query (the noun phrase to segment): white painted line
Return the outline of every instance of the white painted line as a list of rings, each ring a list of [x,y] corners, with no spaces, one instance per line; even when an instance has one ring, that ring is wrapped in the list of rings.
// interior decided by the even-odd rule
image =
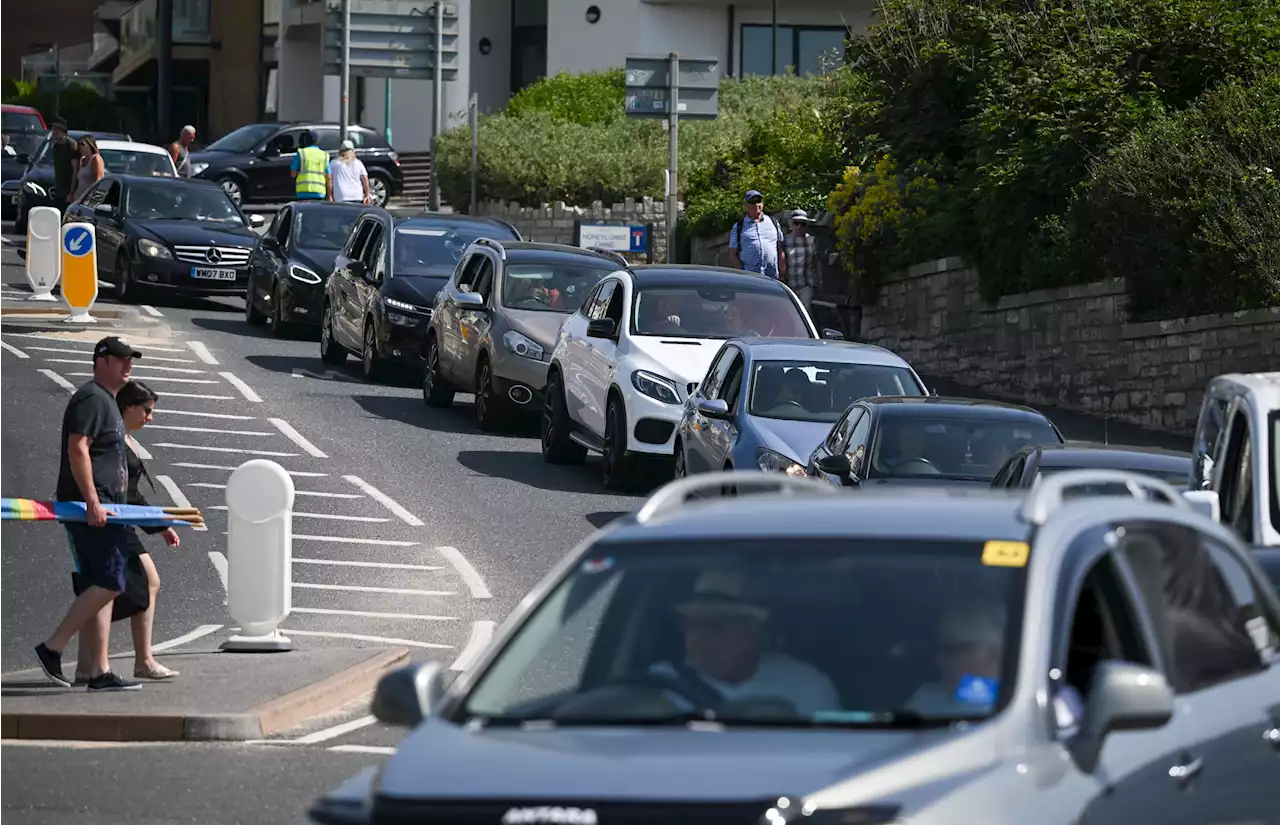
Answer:
[[[163,486],[170,496],[172,501],[177,507],[188,508],[193,506],[177,484],[172,478],[166,475],[157,475],[155,480]],[[207,526],[200,526],[191,529],[202,532],[207,530]]]
[[[183,645],[221,629],[222,625],[214,624],[209,625],[201,625],[191,632],[179,637],[152,646],[153,651],[161,651],[175,648]]]
[[[204,344],[198,341],[188,341],[187,344],[190,349],[203,363],[211,365],[218,365],[219,363]]]
[[[98,279],[97,283],[100,288],[105,288],[109,289],[113,288],[113,284],[104,280]]]
[[[173,398],[184,398],[204,400],[228,401],[235,400],[234,396],[199,394],[194,394],[174,392],[166,390],[163,397],[167,400]]]
[[[375,717],[370,715],[309,734],[292,741],[298,744],[314,744],[326,741],[371,725],[377,721]]]
[[[226,381],[234,386],[248,401],[261,404],[262,400],[252,388],[250,388],[247,384],[230,372],[219,373]]]
[[[37,370],[69,392],[74,393],[77,388],[71,382],[52,370],[46,369]]]
[[[457,621],[456,617],[435,616],[392,612],[362,611],[318,608],[300,608],[295,606],[291,608],[291,613],[301,613],[321,615],[330,615],[349,616],[369,618],[415,620],[428,621]]]
[[[367,635],[343,633],[299,630],[281,628],[281,633],[288,635],[308,636],[372,642],[393,645],[401,645],[428,649],[451,650],[454,646],[411,640]]]
[[[362,490],[384,506],[400,519],[411,526],[419,527],[425,525],[422,521],[388,496],[355,475],[346,475],[344,479]]]
[[[146,429],[153,430],[165,430],[185,432],[206,433],[214,433],[226,435],[255,436],[264,437],[273,435],[269,432],[261,431],[229,430],[218,428],[192,427],[177,425],[167,425],[149,424]]]
[[[456,595],[456,593],[449,591],[438,591],[401,588],[390,588],[354,585],[341,585],[293,582],[292,587],[302,589],[309,589],[354,592],[376,593],[440,597],[446,597]]]
[[[206,374],[203,370],[187,368],[160,366],[149,364],[134,364],[134,371],[141,369],[196,375]],[[92,360],[52,358],[44,358],[46,362],[51,363],[81,365],[92,365]],[[153,380],[163,377],[158,376],[154,377],[144,375],[138,377]]]
[[[34,351],[91,356],[93,350],[83,350],[54,347],[32,346],[27,348]],[[195,363],[192,359],[184,358],[164,357],[145,354],[144,357],[148,362],[155,361],[159,361],[169,363]],[[180,352],[183,350],[169,350],[167,349],[163,351],[171,351]]]
[[[409,547],[418,546],[420,542],[377,539],[324,536],[294,534],[293,539],[298,540],[320,541],[337,543],[400,547]]]
[[[476,621],[473,625],[469,638],[463,650],[450,667],[450,670],[459,672],[464,671],[471,667],[493,637],[496,627],[496,623],[492,621]]]
[[[4,341],[0,340],[0,349],[1,349],[14,355],[21,359],[28,359],[30,356],[26,353],[11,345]]]
[[[63,337],[57,334],[19,333],[6,333],[7,335],[60,343],[65,345],[83,343],[77,340]],[[136,347],[144,353],[144,358],[147,353],[156,352],[183,353],[187,350],[157,346],[148,344]]]
[[[330,747],[326,750],[332,752],[383,755],[396,755],[397,749],[393,747],[379,746],[353,745],[340,745]]]
[[[318,449],[287,422],[279,418],[268,418],[269,422],[288,438],[314,458],[328,458],[327,454]]]
[[[236,448],[174,444],[165,442],[156,444],[155,446],[177,449],[218,452],[225,453],[239,453],[251,455],[270,457],[298,457],[299,454],[295,453],[256,450]]]
[[[293,511],[292,516],[296,518],[310,518],[330,520],[359,522],[366,523],[386,523],[391,520],[386,518],[320,513],[310,513]],[[224,505],[218,505],[206,509],[219,510],[225,510],[228,508]]]
[[[172,466],[193,469],[217,470],[221,471],[234,472],[237,467],[199,463],[183,462],[174,462]],[[289,475],[297,477],[316,478],[327,477],[328,473],[318,472],[286,471]]]
[[[490,599],[491,595],[478,571],[469,563],[457,548],[445,546],[435,548],[457,571],[467,585],[474,599]]]
[[[228,572],[228,561],[225,555],[219,551],[208,551],[208,557],[219,577],[225,594],[227,590]]]
[[[206,412],[202,411],[188,411],[171,409],[167,407],[157,408],[156,411],[165,415],[181,415],[230,420],[240,420],[242,421],[255,420],[255,416],[238,415]],[[166,393],[166,398],[171,394]]]
[[[436,566],[383,562],[375,562],[348,560],[306,559],[294,556],[291,561],[295,564],[308,564],[342,566],[362,567],[382,569],[413,570],[428,572],[435,572],[445,568]]]
[[[163,317],[162,313],[152,306],[148,305],[141,305],[140,308],[153,317]]]
[[[129,442],[140,459],[147,461],[152,460],[154,457],[137,439],[132,436],[126,436]]]
[[[147,381],[163,381],[179,383],[194,384],[215,385],[220,382],[210,379],[194,379],[154,375],[156,376],[145,376]],[[93,377],[93,372],[75,372],[67,374],[74,377]]]
[[[295,496],[302,496],[345,499],[362,499],[363,497],[358,494],[336,493],[295,490]],[[226,489],[226,484],[206,483],[191,483],[186,486],[191,486],[215,489]]]

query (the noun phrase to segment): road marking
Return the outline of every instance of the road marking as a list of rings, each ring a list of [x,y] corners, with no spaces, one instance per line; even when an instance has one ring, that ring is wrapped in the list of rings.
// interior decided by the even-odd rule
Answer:
[[[5,333],[12,336],[28,338],[65,344],[82,343],[75,339],[70,339],[54,334],[22,333]],[[186,353],[185,349],[158,346],[149,344],[141,346],[134,346],[145,354],[153,352]],[[75,352],[84,352],[78,350]]]
[[[292,378],[309,378],[321,380],[327,380],[361,384],[367,384],[367,382],[345,373],[334,370],[326,370],[322,373],[317,373],[310,370],[298,368],[294,368],[291,372]]]
[[[265,451],[236,448],[188,445],[164,442],[154,445],[160,447],[189,450],[203,450],[226,453],[239,453],[251,455],[271,457],[298,457],[298,453],[293,453],[273,451]]]
[[[146,376],[147,381],[163,381],[179,383],[194,384],[217,385],[218,381],[210,379],[196,379],[162,376]],[[67,374],[73,377],[93,377],[93,372],[75,372]]]
[[[204,364],[217,365],[220,363],[214,357],[208,349],[202,342],[193,340],[186,342],[188,346]]]
[[[11,345],[4,341],[0,340],[0,348],[22,359],[28,359],[30,356],[26,353]]]
[[[295,490],[295,496],[304,496],[330,498],[345,499],[361,499],[364,497],[358,494],[336,493]],[[187,486],[192,486],[215,489],[226,489],[226,484],[206,483],[191,483]]]
[[[254,416],[212,413],[201,411],[194,411],[176,410],[166,407],[162,408],[157,408],[154,412],[159,412],[169,415],[182,415],[231,420],[240,420],[245,421],[252,420],[256,420]],[[170,394],[166,393],[166,397]]]
[[[226,401],[235,400],[234,396],[215,395],[203,394],[195,394],[174,392],[166,390],[164,394],[165,399],[176,398],[184,398],[204,400],[213,400]]]
[[[357,745],[339,745],[326,748],[331,752],[385,755],[396,755],[397,749],[393,747]]]
[[[59,374],[50,369],[39,369],[38,371],[50,379],[69,392],[73,393],[77,390],[76,386]]]
[[[206,374],[205,371],[197,369],[161,366],[157,366],[150,364],[144,364],[136,363],[132,366],[134,370],[143,369],[178,373],[182,374],[201,375]],[[92,365],[92,360],[51,358],[43,359],[48,363],[68,364],[79,365]]]
[[[154,457],[137,439],[132,436],[126,436],[127,439],[140,459],[147,461],[152,460]]]
[[[221,372],[220,374],[226,381],[234,386],[248,401],[256,403],[262,403],[262,398],[251,388],[243,381],[230,372]]]
[[[467,585],[474,599],[490,599],[491,595],[478,571],[465,558],[458,549],[450,546],[443,546],[435,548],[457,571]]]
[[[291,608],[291,613],[302,613],[322,615],[336,615],[369,618],[376,618],[433,621],[457,621],[456,617],[435,616],[392,612],[363,611],[317,608],[300,608],[295,606]]]
[[[156,479],[167,491],[175,505],[179,507],[186,508],[192,507],[190,502],[177,484],[172,478],[166,475],[157,475]],[[196,531],[207,531],[206,525],[193,528]]]
[[[377,539],[306,535],[294,534],[294,540],[320,541],[350,544],[358,544],[399,547],[409,547],[418,546],[420,542]]]
[[[452,671],[461,672],[466,670],[473,665],[493,637],[496,627],[496,623],[492,621],[476,621],[473,625],[469,638],[463,650],[450,667]]]
[[[263,437],[273,435],[269,432],[261,431],[229,430],[217,428],[192,427],[177,425],[165,425],[149,424],[146,429],[153,430],[166,430],[186,432],[211,433],[216,433],[228,435],[257,436]]]
[[[327,455],[316,447],[287,422],[279,418],[269,418],[268,421],[293,442],[313,457],[320,458],[328,458]]]
[[[377,517],[357,516],[338,514],[316,513],[308,513],[293,511],[292,516],[296,518],[309,518],[346,521],[369,523],[388,523],[390,519]],[[207,508],[214,510],[226,510],[227,506],[220,505]]]
[[[384,506],[400,519],[411,526],[419,527],[425,525],[421,520],[391,498],[358,477],[353,475],[345,475],[344,479],[362,490]]]
[[[438,591],[401,588],[390,588],[356,585],[342,585],[293,582],[292,587],[302,589],[308,589],[389,594],[440,597],[453,596],[457,594],[450,591]]]
[[[239,467],[186,462],[174,462],[172,466],[196,469],[217,470],[222,471],[233,472]],[[318,472],[292,471],[285,470],[289,475],[297,477],[316,478],[327,477],[328,473]]]
[[[326,741],[371,725],[377,721],[375,717],[370,715],[315,732],[299,738],[293,741],[297,744],[314,744]]]
[[[220,551],[209,551],[207,555],[210,561],[218,575],[225,594],[228,588],[228,573],[229,567],[227,557]]]
[[[310,559],[299,558],[295,556],[291,559],[294,564],[310,564],[375,568],[382,569],[415,570],[427,572],[435,572],[445,568],[438,566],[420,565],[401,563],[375,562],[348,560]]]
[[[141,305],[140,308],[153,317],[163,317],[162,313],[152,306],[148,305]]]
[[[281,633],[289,635],[309,636],[381,643],[392,645],[417,647],[426,649],[451,650],[454,646],[411,640],[367,635],[331,632],[309,631],[281,628]]]
[[[152,650],[156,652],[173,649],[187,644],[221,629],[224,625],[216,624],[198,626],[195,630],[181,636],[156,644],[152,644]],[[131,649],[127,651],[111,654],[110,659],[118,659],[131,658],[136,654]]]

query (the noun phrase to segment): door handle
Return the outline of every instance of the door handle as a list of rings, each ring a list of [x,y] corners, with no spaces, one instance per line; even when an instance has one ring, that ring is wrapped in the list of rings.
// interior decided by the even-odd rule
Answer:
[[[1171,778],[1181,786],[1185,786],[1195,779],[1201,771],[1203,767],[1203,757],[1197,757],[1187,762],[1170,767],[1168,773]]]

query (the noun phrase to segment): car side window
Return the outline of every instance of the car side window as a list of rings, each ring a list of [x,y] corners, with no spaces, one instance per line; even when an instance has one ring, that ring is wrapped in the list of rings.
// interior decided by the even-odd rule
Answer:
[[[1003,472],[1003,480],[996,486],[1007,488],[1013,488],[1020,487],[1023,474],[1028,458],[1024,455],[1019,455],[1010,460]]]
[[[105,180],[95,185],[83,198],[84,205],[92,208],[102,202],[106,193],[107,183]]]
[[[735,351],[726,374],[719,388],[718,397],[724,400],[729,410],[736,409],[741,393],[744,364],[744,359],[741,353]]]
[[[468,292],[472,290],[472,286],[485,258],[484,254],[480,252],[473,252],[465,261],[459,272],[456,287],[460,292]]]
[[[272,145],[276,147],[281,155],[288,155],[296,153],[298,147],[299,141],[305,130],[299,129],[291,129],[278,134],[272,141]]]
[[[1163,654],[1166,674],[1174,690],[1180,694],[1191,693],[1219,683],[1255,674],[1265,666],[1260,646],[1256,644],[1249,628],[1256,627],[1257,611],[1256,594],[1236,595],[1201,534],[1192,528],[1166,522],[1145,522],[1120,525],[1115,532],[1120,538],[1119,551],[1133,572]],[[1250,612],[1243,609],[1239,601],[1250,600]]]
[[[286,207],[280,211],[277,217],[277,224],[274,228],[273,234],[281,246],[286,246],[292,231],[293,221],[293,213],[291,208]]]
[[[344,256],[350,260],[360,260],[366,244],[377,222],[367,219],[360,222],[350,236],[347,246],[344,250]]]
[[[612,292],[607,303],[604,308],[602,317],[608,319],[612,320],[617,324],[617,328],[620,332],[623,324],[625,293],[625,289],[620,282],[615,282],[615,287]]]
[[[1221,501],[1222,521],[1235,530],[1247,544],[1253,544],[1254,501],[1252,455],[1252,443],[1249,419],[1242,407],[1232,418],[1225,451],[1223,455]]]
[[[317,137],[317,146],[326,151],[337,152],[340,147],[339,129],[331,127],[317,127],[315,130]]]
[[[604,318],[612,297],[620,283],[615,280],[610,280],[603,283],[591,302],[586,308],[588,320],[600,320]]]
[[[114,209],[118,209],[121,201],[121,183],[117,180],[103,181],[103,190],[101,199],[101,203],[110,206]]]
[[[703,396],[708,399],[717,397],[719,388],[728,369],[731,365],[733,355],[737,353],[737,349],[726,344],[721,350],[713,361],[704,377],[700,390]]]
[[[382,274],[384,256],[383,251],[384,246],[383,227],[375,222],[362,252],[361,259],[370,273]]]
[[[493,260],[488,254],[478,254],[479,261],[471,287],[471,292],[478,295],[487,302],[492,291],[494,270]]]
[[[871,428],[871,415],[863,413],[858,417],[850,433],[848,441],[843,448],[851,466],[851,475],[861,478],[860,471],[864,465],[867,447],[867,443]]]
[[[848,437],[863,411],[861,407],[852,407],[838,423],[829,432],[825,445],[828,451],[833,454],[837,454],[841,451],[843,444],[847,442]]]

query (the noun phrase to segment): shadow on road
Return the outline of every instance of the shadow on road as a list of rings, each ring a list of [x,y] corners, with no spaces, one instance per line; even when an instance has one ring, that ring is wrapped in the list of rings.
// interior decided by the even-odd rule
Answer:
[[[454,409],[427,408],[419,396],[410,397],[374,395],[356,395],[351,398],[367,413],[373,416],[438,432],[468,435],[483,435],[474,425],[469,404],[456,404]]]
[[[629,512],[619,511],[601,511],[589,513],[585,515],[586,520],[596,528],[601,529],[608,525],[617,519],[631,514]]]
[[[319,380],[359,384],[365,386],[371,386],[357,372],[352,364],[342,367],[334,367],[321,361],[317,355],[267,355],[260,354],[245,356],[245,360],[268,371],[290,375],[297,371],[301,373],[306,380]]]
[[[589,459],[585,465],[556,467],[547,464],[540,453],[534,452],[494,451],[460,451],[457,460],[462,466],[484,476],[507,479],[539,489],[580,494],[606,494],[600,475],[600,468],[597,462]]]

